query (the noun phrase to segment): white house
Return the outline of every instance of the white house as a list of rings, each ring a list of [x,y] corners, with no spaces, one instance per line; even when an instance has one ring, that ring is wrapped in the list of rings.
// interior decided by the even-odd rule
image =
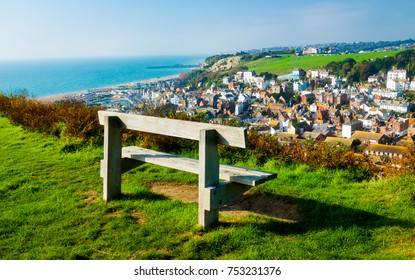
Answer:
[[[368,82],[371,83],[377,83],[379,78],[378,76],[374,75],[368,77]]]
[[[393,90],[391,89],[387,91],[383,90],[373,89],[371,93],[373,95],[381,96],[382,97],[392,99],[396,99],[398,97],[402,96],[402,92],[398,92],[397,90]]]
[[[235,105],[235,116],[242,114],[244,110],[243,109],[243,103],[241,102],[237,102]]]
[[[392,70],[388,71],[387,75],[387,79],[390,80],[406,80],[407,78],[407,70],[402,70],[403,69],[399,70]]]
[[[234,76],[234,79],[239,82],[241,82],[243,79],[244,75],[242,71],[238,71]]]
[[[253,73],[250,71],[246,71],[244,72],[243,73],[243,79],[244,83],[246,83],[251,82],[253,77]]]
[[[363,127],[363,123],[361,121],[357,120],[354,120],[348,123],[344,123],[342,126],[342,137],[345,138],[351,138],[351,137],[354,133],[354,132]]]
[[[380,107],[381,109],[392,110],[396,112],[402,113],[406,113],[408,112],[410,108],[410,104],[408,102],[402,101],[383,100],[382,100],[380,104]]]
[[[292,80],[295,81],[299,80],[300,78],[300,71],[298,70],[293,70],[292,73]]]
[[[236,101],[241,102],[251,101],[251,99],[247,94],[239,93],[238,98],[239,99]]]
[[[270,87],[270,83],[269,81],[264,79],[264,77],[254,77],[253,80],[255,84],[260,90],[264,90]]]
[[[324,79],[328,77],[329,76],[329,72],[327,71],[320,71],[319,74],[320,78]]]
[[[307,89],[308,85],[308,83],[306,82],[298,81],[300,82],[296,81],[293,84],[293,88],[294,92],[302,91]]]
[[[410,84],[407,81],[403,80],[392,80],[388,79],[386,88],[389,90],[394,91],[402,91],[406,90],[410,88]]]
[[[319,76],[319,71],[317,70],[311,70],[310,73],[310,77],[313,78],[318,78]]]
[[[180,98],[176,95],[172,95],[174,96],[170,98],[170,103],[176,105],[178,105],[180,100]]]
[[[304,55],[309,54],[317,54],[321,52],[320,49],[319,49],[315,47],[307,47],[309,48],[305,48],[304,47],[303,52]]]
[[[228,76],[224,76],[223,79],[223,83],[224,85],[228,85],[230,81],[230,77]]]
[[[410,84],[408,83],[407,82],[408,75],[407,70],[403,70],[402,69],[398,70],[392,70],[388,71],[387,76],[387,89],[395,91],[402,91],[410,88]]]

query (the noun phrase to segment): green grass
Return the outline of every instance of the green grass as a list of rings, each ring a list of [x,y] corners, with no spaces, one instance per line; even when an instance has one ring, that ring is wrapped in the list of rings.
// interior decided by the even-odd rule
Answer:
[[[301,68],[305,70],[324,68],[324,66],[333,61],[342,61],[348,58],[352,58],[359,62],[372,59],[381,58],[388,56],[395,56],[399,51],[386,51],[382,52],[372,52],[355,54],[339,55],[309,55],[297,57],[296,55],[284,55],[280,58],[275,58],[267,59],[265,58],[241,64],[247,66],[250,71],[254,71],[257,73],[268,72],[273,74],[282,75],[290,73],[293,68]]]
[[[374,181],[356,181],[350,172],[340,170],[330,171],[315,169],[305,165],[279,166],[270,161],[260,168],[277,172],[279,177],[253,189],[252,193],[265,197],[271,201],[279,201],[281,213],[270,217],[254,209],[247,215],[236,215],[225,211],[220,214],[220,226],[205,230],[197,226],[197,204],[170,199],[162,195],[150,192],[148,187],[151,182],[176,182],[186,184],[197,184],[197,176],[152,165],[143,165],[123,176],[123,196],[106,204],[102,199],[102,181],[99,175],[99,162],[102,156],[102,147],[84,147],[76,149],[68,149],[73,143],[24,131],[20,128],[10,125],[7,119],[0,117],[0,259],[7,259],[349,259],[415,259],[415,178],[411,177]],[[289,210],[293,208],[302,219],[289,219],[292,214]],[[240,164],[258,168],[253,160]]]

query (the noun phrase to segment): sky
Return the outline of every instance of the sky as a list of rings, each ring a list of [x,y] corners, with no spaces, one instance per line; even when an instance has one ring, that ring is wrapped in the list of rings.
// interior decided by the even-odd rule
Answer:
[[[320,43],[366,41],[382,41],[414,39],[415,12],[415,0],[378,1],[374,0],[299,0],[295,1],[261,0],[127,0],[0,0],[0,60],[60,58],[121,57],[167,55],[205,55],[279,46],[299,46]]]

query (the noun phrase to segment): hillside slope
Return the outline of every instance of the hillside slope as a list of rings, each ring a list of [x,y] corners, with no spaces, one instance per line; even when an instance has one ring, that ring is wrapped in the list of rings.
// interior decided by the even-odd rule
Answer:
[[[220,217],[221,224],[216,228],[205,231],[197,226],[197,205],[157,193],[155,184],[163,189],[176,189],[175,198],[181,198],[180,191],[195,192],[198,176],[145,164],[123,176],[123,197],[105,204],[102,199],[101,179],[99,175],[99,162],[102,156],[102,148],[81,146],[74,143],[43,136],[37,133],[30,133],[9,124],[8,120],[0,117],[0,259],[415,259],[415,178],[410,177],[372,182],[354,180],[352,174],[345,171],[324,171],[303,165],[279,166],[270,161],[260,168],[278,172],[278,178],[256,188],[239,202],[225,208]],[[249,166],[250,162],[240,163]]]
[[[264,58],[257,60],[242,63],[242,65],[247,67],[251,71],[255,71],[257,74],[265,72],[273,74],[282,75],[290,73],[293,68],[299,68],[306,70],[324,68],[324,66],[333,61],[342,61],[351,58],[355,59],[357,63],[366,60],[379,58],[383,58],[386,56],[394,56],[402,50],[394,51],[372,52],[355,54],[339,55],[310,55],[297,57],[296,55],[283,55],[282,57],[272,58]]]

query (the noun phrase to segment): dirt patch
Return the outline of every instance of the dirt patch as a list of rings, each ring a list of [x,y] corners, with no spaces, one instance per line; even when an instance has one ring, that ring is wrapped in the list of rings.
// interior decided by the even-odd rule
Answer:
[[[260,194],[246,194],[242,195],[239,199],[220,209],[228,214],[237,215],[246,215],[252,212],[258,214],[276,218],[288,222],[297,222],[302,219],[302,215],[298,211],[297,205],[287,202],[277,196],[273,196],[259,193]]]
[[[146,218],[144,214],[143,213],[139,213],[137,212],[132,214],[132,217],[136,223],[136,224],[140,225],[144,225],[146,222]]]
[[[89,191],[82,192],[78,192],[79,195],[88,196],[82,200],[87,204],[95,202],[99,200],[99,197],[97,192],[93,190],[87,190]]]
[[[182,200],[182,201],[190,203],[198,203],[198,187],[195,185],[185,185],[174,183],[169,183],[157,182],[150,185],[150,190],[153,192],[164,195],[165,196],[174,199]]]
[[[288,222],[297,222],[302,219],[302,215],[299,213],[297,205],[286,201],[280,197],[260,193],[258,194],[248,194],[243,195],[237,200],[221,208],[220,210],[228,215],[236,215],[240,216],[242,215],[257,214],[271,217]],[[196,203],[198,202],[198,189],[197,185],[184,185],[173,183],[168,183],[158,182],[150,185],[150,190],[156,193],[161,194],[169,198],[181,200],[185,202]]]

